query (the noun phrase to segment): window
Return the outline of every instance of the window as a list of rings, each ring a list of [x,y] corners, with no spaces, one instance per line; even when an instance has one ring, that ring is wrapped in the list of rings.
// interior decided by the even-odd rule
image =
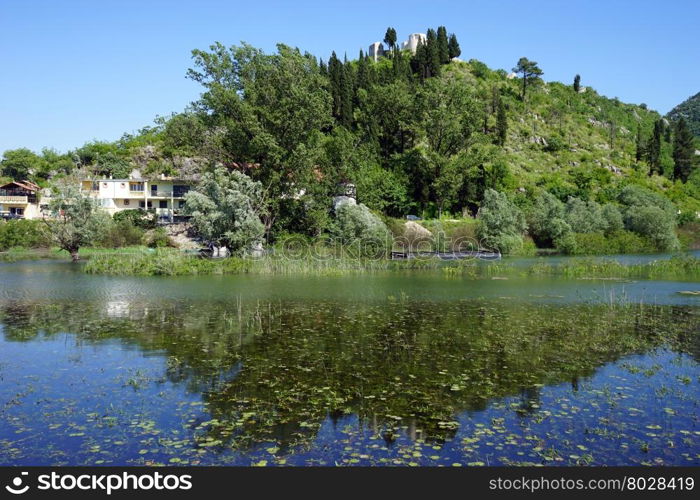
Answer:
[[[140,201],[139,203],[139,207],[141,208],[145,208],[145,203],[144,201]]]
[[[158,189],[158,186],[156,185],[151,185],[151,190],[152,194],[153,194],[157,193]]]
[[[129,206],[130,204],[130,200],[126,199],[122,201],[124,206]]]
[[[94,191],[99,191],[99,183],[97,182],[92,182],[91,190]]]
[[[159,203],[159,208],[163,209],[167,209],[168,207],[168,201],[166,200],[160,200]]]
[[[143,192],[144,190],[144,184],[141,182],[136,182],[134,183],[130,183],[130,191],[135,192]]]
[[[187,203],[183,200],[179,200],[178,202],[179,204],[179,208],[181,209],[185,207],[185,203]]]

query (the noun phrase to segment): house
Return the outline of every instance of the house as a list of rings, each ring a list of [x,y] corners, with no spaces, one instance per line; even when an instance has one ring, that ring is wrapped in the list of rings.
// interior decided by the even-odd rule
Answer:
[[[23,181],[13,181],[4,185],[0,186],[0,217],[7,219],[12,218],[18,218],[33,219],[42,217],[42,205],[39,204],[42,200],[42,191],[40,187],[32,182],[27,180]]]
[[[87,179],[82,181],[81,189],[96,200],[102,208],[112,215],[117,212],[132,209],[143,209],[156,214],[162,219],[173,221],[182,217],[185,203],[184,196],[191,189],[192,181],[188,181],[164,176],[154,180],[143,178],[135,171],[129,179]]]

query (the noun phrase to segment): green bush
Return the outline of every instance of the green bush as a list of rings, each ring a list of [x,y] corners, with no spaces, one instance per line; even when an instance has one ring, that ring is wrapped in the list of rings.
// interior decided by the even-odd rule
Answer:
[[[337,209],[335,222],[332,232],[335,239],[348,247],[358,245],[360,256],[373,256],[386,253],[390,242],[390,233],[386,225],[363,204],[356,205],[344,204]]]
[[[625,224],[626,228],[634,232],[651,240],[658,250],[665,251],[677,250],[680,246],[678,239],[675,233],[675,216],[672,212],[666,211],[657,206],[632,206],[626,211],[625,220]]]
[[[132,209],[116,212],[113,216],[113,220],[118,223],[124,222],[136,227],[146,230],[152,229],[156,227],[157,214],[153,213],[150,213],[142,209]]]
[[[563,203],[552,194],[548,192],[542,192],[536,200],[529,215],[529,232],[539,247],[551,247],[555,246],[557,241],[561,241],[567,234],[571,232],[571,228],[566,219],[565,207]]]
[[[95,243],[96,246],[106,248],[116,248],[140,245],[144,236],[144,230],[140,227],[133,225],[129,218],[124,218],[117,221],[111,220],[102,230],[100,235]]]
[[[143,243],[147,246],[151,248],[155,248],[176,247],[168,235],[166,230],[161,227],[157,228],[147,232],[143,237]]]
[[[0,221],[0,251],[4,251],[13,247],[36,248],[46,247],[50,246],[50,237],[47,232],[44,224],[38,220],[31,220],[19,219],[21,220]]]
[[[521,210],[511,202],[504,193],[500,193],[489,188],[484,195],[484,201],[479,211],[477,231],[477,235],[483,245],[494,250],[500,250],[503,254],[515,253],[521,250],[523,243],[523,233],[527,228]]]

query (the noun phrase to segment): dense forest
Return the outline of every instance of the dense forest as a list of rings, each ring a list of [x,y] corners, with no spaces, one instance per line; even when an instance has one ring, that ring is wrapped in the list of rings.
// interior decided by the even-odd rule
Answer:
[[[386,221],[415,214],[425,219],[481,218],[478,235],[495,246],[516,251],[524,241],[571,252],[599,240],[623,249],[677,249],[676,226],[696,223],[700,207],[700,172],[692,127],[680,114],[674,122],[647,108],[600,95],[578,74],[568,83],[544,82],[545,69],[526,57],[514,57],[512,72],[491,69],[477,59],[466,60],[456,36],[442,27],[428,30],[426,40],[414,53],[399,49],[394,28],[388,28],[384,41],[389,49],[376,62],[361,50],[353,59],[333,53],[322,59],[280,43],[272,55],[246,44],[229,47],[219,44],[192,52],[193,66],[186,75],[203,86],[200,98],[182,112],[156,119],[155,124],[113,142],[91,142],[63,155],[49,149],[37,154],[26,149],[6,151],[0,164],[4,178],[29,179],[46,186],[54,178],[80,171],[83,175],[125,177],[136,167],[145,176],[169,175],[196,179],[217,166],[239,171],[260,184],[265,207],[260,213],[268,243],[293,232],[314,238],[333,229],[332,198],[353,183],[358,201]]]

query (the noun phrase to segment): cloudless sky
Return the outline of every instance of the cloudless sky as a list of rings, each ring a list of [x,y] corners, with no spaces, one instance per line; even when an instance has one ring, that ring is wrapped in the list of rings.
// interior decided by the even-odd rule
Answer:
[[[700,90],[700,50],[697,39],[700,22],[700,0],[604,0],[583,0],[399,1],[382,0],[343,2],[322,1],[124,0],[0,0],[0,152],[23,146],[38,151],[45,146],[67,151],[93,139],[113,140],[151,124],[156,116],[180,111],[199,96],[199,86],[185,78],[193,48],[206,48],[216,40],[230,46],[244,41],[270,52],[279,41],[326,59],[332,50],[355,59],[360,49],[382,39],[387,26],[395,26],[400,42],[411,33],[442,25],[458,35],[463,59],[479,59],[492,68],[511,69],[521,55],[537,61],[548,79],[570,83],[577,72],[582,75],[582,85],[591,86],[604,95],[635,103],[643,102],[663,113]]]

